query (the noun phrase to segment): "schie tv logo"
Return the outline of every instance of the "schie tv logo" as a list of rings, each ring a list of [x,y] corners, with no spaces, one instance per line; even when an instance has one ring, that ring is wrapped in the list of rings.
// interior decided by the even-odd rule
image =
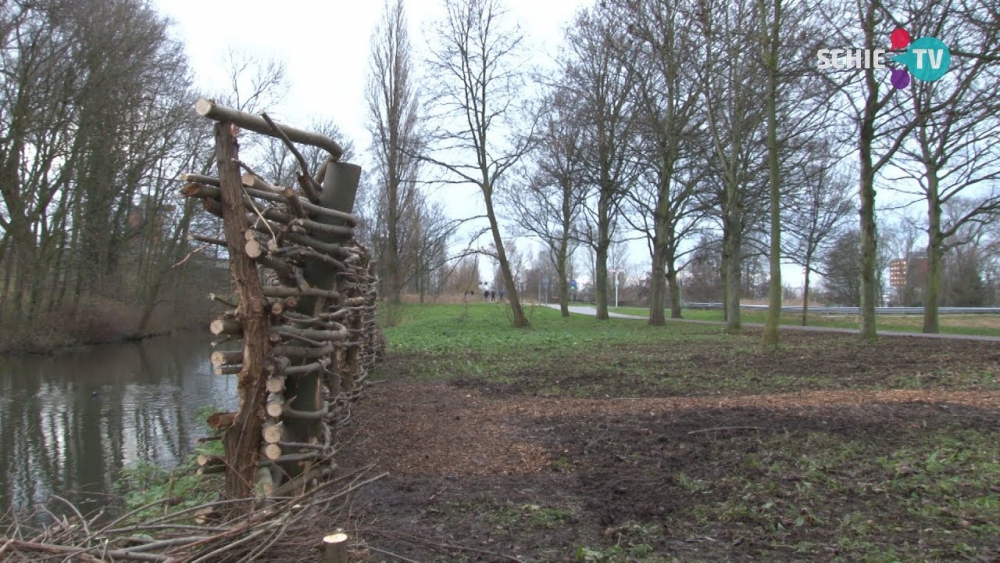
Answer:
[[[896,89],[906,88],[911,83],[910,76],[919,80],[929,82],[936,81],[945,75],[950,67],[950,50],[940,39],[928,36],[911,41],[910,33],[899,27],[890,36],[891,50],[881,49],[857,49],[853,50],[837,49],[821,49],[816,53],[819,60],[819,69],[877,69],[892,68],[890,81]],[[891,61],[886,65],[886,57]]]

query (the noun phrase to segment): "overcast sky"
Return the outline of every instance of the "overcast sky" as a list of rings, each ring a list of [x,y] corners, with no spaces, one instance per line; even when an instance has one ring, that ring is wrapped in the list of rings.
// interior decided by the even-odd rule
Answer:
[[[366,130],[363,98],[371,35],[382,9],[382,1],[310,0],[153,0],[159,11],[174,21],[174,37],[184,43],[198,88],[205,96],[228,90],[225,60],[230,50],[263,59],[271,58],[284,63],[289,88],[281,104],[265,109],[279,120],[292,125],[305,126],[314,118],[332,119],[358,148],[360,165],[369,140]],[[591,4],[590,0],[506,0],[512,19],[522,27],[537,66],[549,65],[558,53],[565,29],[578,9]],[[431,24],[442,16],[443,0],[407,0],[405,5],[410,22],[411,42],[416,50],[415,62],[419,62],[424,55]],[[481,195],[474,187],[436,191],[435,197],[446,200],[449,213],[455,218],[482,213]],[[643,241],[629,243],[628,263],[648,269],[648,252]],[[789,285],[801,285],[799,268],[785,266],[785,282]],[[488,260],[483,260],[483,278],[490,279],[487,269]],[[577,260],[581,270],[585,270],[585,261],[581,255]],[[454,244],[466,244],[463,238]]]
[[[307,126],[312,119],[332,119],[354,143],[359,155],[355,160],[364,165],[363,154],[370,141],[365,126],[364,91],[371,35],[382,11],[383,2],[379,0],[284,0],[153,0],[160,12],[174,21],[174,37],[184,44],[198,89],[206,96],[229,89],[225,62],[230,51],[247,54],[263,60],[270,58],[284,63],[289,88],[281,104],[265,109],[279,121],[302,127]],[[521,26],[533,57],[533,67],[552,63],[562,42],[563,32],[579,8],[590,4],[589,0],[506,0],[511,19]],[[405,6],[410,24],[410,39],[416,51],[414,60],[418,65],[425,55],[431,26],[443,13],[443,0],[406,0]],[[455,218],[482,214],[481,194],[474,187],[438,189],[434,197],[446,200],[448,212]],[[632,261],[649,261],[640,245]],[[454,243],[466,244],[464,239]]]
[[[160,12],[174,20],[176,38],[184,43],[199,88],[204,88],[206,94],[227,89],[224,60],[230,49],[263,58],[273,58],[285,64],[290,89],[280,107],[266,109],[284,121],[299,125],[313,117],[333,119],[361,150],[367,145],[363,96],[371,35],[383,7],[379,0],[284,0],[154,0]],[[535,0],[506,0],[512,18],[521,25],[539,62],[551,61],[561,41],[562,31],[585,0],[558,0],[546,2]],[[425,43],[425,31],[443,12],[442,0],[407,0],[405,5],[410,22],[412,44],[421,51]]]

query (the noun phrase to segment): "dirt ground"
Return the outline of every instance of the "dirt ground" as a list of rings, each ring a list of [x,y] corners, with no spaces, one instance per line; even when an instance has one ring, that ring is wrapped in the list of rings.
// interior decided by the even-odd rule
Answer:
[[[832,359],[821,361],[792,352],[768,358],[750,355],[739,365],[717,365],[711,353],[685,356],[697,371],[737,371],[768,362],[768,372],[835,372],[853,382],[839,389],[791,385],[792,392],[674,395],[641,379],[620,381],[622,399],[547,395],[555,373],[536,374],[538,386],[526,385],[529,373],[509,384],[461,377],[447,381],[411,381],[399,376],[372,386],[354,408],[354,423],[339,463],[347,471],[371,464],[389,476],[361,490],[352,502],[349,531],[356,543],[351,555],[358,561],[804,561],[913,560],[1000,561],[1000,538],[993,518],[1000,493],[1000,472],[984,480],[976,476],[1000,467],[998,442],[975,442],[1000,431],[1000,391],[960,385],[956,388],[878,389],[872,382],[909,369],[903,346],[898,355],[873,352],[870,358],[831,348]],[[925,374],[939,374],[950,365],[975,361],[994,374],[999,355],[981,344],[943,344]],[[383,371],[406,374],[408,358],[390,358]],[[639,361],[651,351],[638,348],[629,351]],[[568,385],[587,388],[585,375]],[[318,544],[299,546],[315,556]]]

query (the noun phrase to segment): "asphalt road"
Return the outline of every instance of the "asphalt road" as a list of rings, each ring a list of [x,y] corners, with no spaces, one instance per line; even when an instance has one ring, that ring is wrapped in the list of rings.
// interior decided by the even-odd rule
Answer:
[[[951,334],[931,334],[916,332],[886,331],[878,331],[879,336],[924,338],[958,340],[967,340],[993,342],[1000,342],[1000,337],[994,336]],[[790,330],[851,334],[858,335],[860,330],[841,328],[791,325],[781,325],[779,329],[783,331]],[[725,322],[715,321],[676,319],[667,318],[667,322],[715,325],[723,326]],[[595,307],[574,305],[569,307],[570,312],[577,314],[596,315]],[[610,312],[608,316],[616,318],[642,320],[648,320],[648,317]],[[761,323],[743,323],[743,327],[756,328],[763,328]],[[559,309],[559,304],[548,304],[549,308]]]

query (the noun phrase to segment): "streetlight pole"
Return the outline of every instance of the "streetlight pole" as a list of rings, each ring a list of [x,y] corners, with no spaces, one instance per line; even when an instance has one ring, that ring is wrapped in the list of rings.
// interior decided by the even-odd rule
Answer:
[[[619,289],[618,291],[619,283],[619,278],[618,273],[624,273],[624,270],[616,269],[612,269],[608,272],[614,274],[615,296],[615,308],[618,308],[619,304]]]

